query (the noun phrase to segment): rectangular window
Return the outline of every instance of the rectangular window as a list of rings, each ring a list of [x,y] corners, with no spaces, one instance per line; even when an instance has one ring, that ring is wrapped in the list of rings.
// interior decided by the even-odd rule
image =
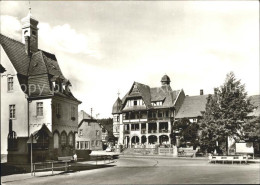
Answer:
[[[80,142],[80,147],[81,149],[85,149],[85,142],[83,141]]]
[[[89,141],[85,141],[85,149],[89,149]]]
[[[96,146],[99,146],[99,142],[100,141],[96,140]]]
[[[169,117],[169,111],[166,111],[165,113],[165,117]]]
[[[82,136],[83,134],[83,129],[80,129],[79,132],[79,136]]]
[[[100,131],[98,130],[96,130],[96,136],[99,136],[100,135]]]
[[[137,100],[134,100],[134,106],[137,106]]]
[[[37,110],[36,115],[39,116],[43,116],[43,102],[37,102],[36,104],[37,108],[36,112]]]
[[[76,145],[77,149],[81,149],[79,147],[79,141],[77,141],[77,147]]]
[[[95,141],[93,139],[91,142],[91,146],[95,146]]]
[[[9,77],[7,78],[8,82],[8,91],[12,91],[13,89],[13,77]]]
[[[15,105],[9,105],[9,118],[11,119],[15,119],[15,115],[16,117],[15,112]]]

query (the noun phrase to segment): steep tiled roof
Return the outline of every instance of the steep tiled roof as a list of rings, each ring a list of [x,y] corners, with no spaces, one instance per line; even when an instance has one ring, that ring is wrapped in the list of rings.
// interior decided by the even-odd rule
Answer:
[[[208,95],[199,95],[197,96],[186,96],[184,100],[183,104],[182,104],[180,109],[176,115],[176,118],[191,118],[201,116],[201,111],[205,111],[205,108],[207,100]]]
[[[137,86],[138,90],[139,90],[144,102],[145,102],[146,107],[150,108],[151,106],[151,100],[150,87],[146,85],[136,82],[135,83]]]
[[[252,113],[249,113],[248,117],[249,116],[260,116],[260,95],[252,95],[254,96],[250,96],[249,98],[252,104],[256,107]]]
[[[123,107],[126,103],[126,100],[130,98],[137,97],[142,97],[143,100],[145,104],[146,108],[142,106],[126,107],[124,107],[124,111],[135,110],[149,109],[158,108],[166,108],[173,107],[174,105],[175,100],[180,92],[180,90],[174,91],[171,89],[170,85],[164,85],[160,87],[158,87],[150,88],[149,86],[136,82],[135,81],[130,90],[123,98],[122,101]],[[164,103],[160,106],[153,107],[152,105],[152,102],[158,102],[156,101],[161,101]],[[136,92],[132,93],[132,91],[135,84],[139,92]]]
[[[25,49],[24,44],[23,44],[20,42],[13,39],[7,37],[1,34],[0,35],[0,43],[13,65],[16,71],[20,74],[27,76],[29,65],[30,60],[29,56],[25,53]]]
[[[51,82],[55,81],[58,78],[65,82],[66,80],[62,73],[58,63],[55,55],[42,50],[39,50],[31,54],[31,60],[25,51],[25,45],[20,42],[0,34],[0,43],[14,67],[18,74],[19,81],[23,81],[24,83],[28,84],[31,90],[29,96],[29,97],[33,98],[45,96],[56,95],[62,96],[79,102],[73,95],[71,92],[63,91],[63,93],[53,93],[51,87]],[[20,77],[21,74],[24,77]]]
[[[5,69],[0,63],[0,73],[2,73],[6,70]]]

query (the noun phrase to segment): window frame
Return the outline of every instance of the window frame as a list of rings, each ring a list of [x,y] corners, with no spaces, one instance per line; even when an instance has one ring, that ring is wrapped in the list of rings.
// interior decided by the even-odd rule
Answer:
[[[63,134],[62,132],[60,138],[61,136],[61,141],[60,139],[61,143],[61,146],[66,146],[67,144],[67,137],[66,133],[63,132]],[[64,141],[65,139],[65,143]]]
[[[14,91],[14,79],[12,75],[11,77],[7,77],[7,91],[10,92]],[[12,86],[10,86],[10,85],[11,85]],[[11,90],[10,88],[11,87]]]
[[[36,102],[36,116],[39,117],[43,117],[43,102]],[[41,115],[39,114],[41,111]],[[39,106],[40,105],[42,106]]]
[[[9,107],[9,119],[16,119],[16,108],[15,104],[10,104]],[[12,107],[13,107],[13,108],[12,109]],[[12,116],[11,117],[11,115],[12,115]]]

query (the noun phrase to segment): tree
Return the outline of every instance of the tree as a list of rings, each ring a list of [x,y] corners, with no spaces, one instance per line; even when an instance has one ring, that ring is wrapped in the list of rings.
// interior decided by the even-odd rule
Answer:
[[[191,123],[188,118],[183,118],[175,122],[172,128],[172,135],[171,133],[172,142],[175,146],[176,142],[176,136],[179,136],[180,140],[180,142],[186,145],[188,141],[192,146],[197,146],[198,144],[198,124],[196,123]],[[175,132],[178,131],[178,133]]]
[[[245,85],[241,84],[240,80],[237,80],[233,72],[227,73],[226,79],[223,85],[219,87],[214,89],[214,95],[209,95],[207,99],[206,109],[204,113],[202,118],[200,127],[201,131],[201,136],[200,141],[202,146],[207,149],[212,148],[216,148],[216,141],[220,142],[226,141],[226,148],[222,148],[222,150],[226,150],[227,155],[228,153],[228,138],[232,138],[238,141],[243,135],[243,126],[248,114],[253,111],[253,106],[247,98],[247,94],[245,91]]]
[[[260,116],[256,117],[254,117],[249,119],[245,122],[243,127],[244,135],[243,140],[250,142],[253,142],[254,147],[257,148],[257,144],[258,146],[260,142]],[[256,152],[259,152],[257,149]]]

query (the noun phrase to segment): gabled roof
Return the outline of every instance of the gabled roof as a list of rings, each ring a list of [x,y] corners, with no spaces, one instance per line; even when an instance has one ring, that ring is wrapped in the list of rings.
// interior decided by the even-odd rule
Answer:
[[[71,92],[63,91],[63,93],[59,92],[55,93],[52,92],[52,87],[51,82],[55,81],[58,78],[66,83],[66,80],[62,73],[55,55],[42,50],[39,50],[31,54],[31,60],[29,55],[25,51],[25,45],[20,42],[0,34],[0,43],[7,55],[18,74],[18,79],[29,85],[30,88],[35,88],[35,90],[31,89],[32,93],[28,94],[30,98],[40,98],[46,96],[50,96],[57,95],[65,97],[76,101],[80,103],[80,101],[75,98]],[[40,90],[43,88],[43,91]]]
[[[201,111],[205,111],[206,103],[207,103],[207,99],[208,95],[200,95],[196,96],[186,96],[180,109],[176,115],[175,118],[195,118],[199,116],[202,116]]]
[[[81,122],[83,120],[89,120],[94,118],[91,118],[91,116],[83,110],[81,110],[80,112],[79,110],[78,117],[78,121]]]
[[[248,114],[248,116],[260,116],[260,95],[252,95],[254,96],[250,96],[249,98],[252,104],[256,107],[253,112]]]
[[[174,103],[180,92],[180,90],[174,91],[171,89],[170,85],[164,85],[160,87],[157,87],[151,88],[147,85],[142,84],[137,82],[134,82],[129,92],[123,97],[122,102],[122,107],[124,111],[135,110],[141,110],[157,108],[165,108],[174,107]],[[144,102],[146,107],[142,106],[137,106],[124,108],[124,107],[126,103],[127,99],[135,98],[140,97],[142,98]],[[159,102],[157,101],[162,101],[162,105],[154,107],[152,106],[152,102]],[[133,93],[132,94],[133,88],[136,84],[138,91]]]
[[[31,143],[31,142],[33,138],[33,143],[37,143],[37,141],[39,137],[41,134],[41,133],[45,133],[46,134],[50,137],[54,137],[53,136],[51,132],[45,124],[43,124],[41,128],[38,130],[37,130],[31,134],[33,137],[32,139],[30,136],[27,142],[27,143]]]

